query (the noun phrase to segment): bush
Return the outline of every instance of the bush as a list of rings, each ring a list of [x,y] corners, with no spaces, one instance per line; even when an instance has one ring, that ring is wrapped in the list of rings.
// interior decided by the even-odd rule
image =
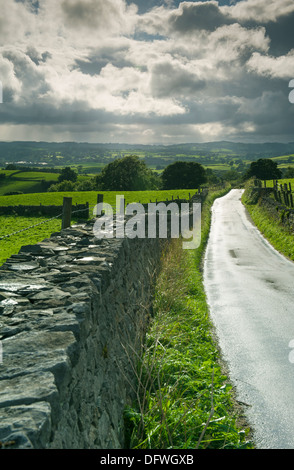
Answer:
[[[146,165],[145,162],[141,161],[138,156],[132,155],[126,157],[117,159],[106,166],[102,171],[100,175],[101,189],[105,191],[134,191],[159,189],[160,183],[158,176],[151,171]]]
[[[74,191],[76,190],[76,186],[74,182],[70,181],[62,181],[64,182],[54,184],[49,187],[48,192],[67,192]]]
[[[161,176],[163,184],[163,189],[184,189],[199,188],[199,186],[207,181],[206,173],[204,167],[200,164],[196,162],[182,162],[178,161],[166,167]]]
[[[3,195],[5,196],[18,195],[25,194],[21,191],[11,191],[13,192],[8,192]]]
[[[263,180],[277,179],[281,178],[282,174],[281,170],[278,168],[277,163],[270,159],[259,159],[251,163],[248,171],[245,176],[246,179],[253,177]]]
[[[62,169],[61,173],[58,178],[58,182],[60,183],[64,181],[67,181],[76,182],[78,176],[76,172],[69,167],[65,167],[67,168]]]

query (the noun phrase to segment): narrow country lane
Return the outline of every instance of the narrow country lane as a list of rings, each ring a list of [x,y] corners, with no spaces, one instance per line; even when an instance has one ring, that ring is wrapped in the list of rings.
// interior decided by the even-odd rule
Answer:
[[[294,264],[282,256],[271,247],[252,223],[241,201],[242,190],[235,189],[225,196],[215,201],[212,211],[212,225],[205,257],[204,280],[208,303],[223,357],[228,365],[230,379],[237,389],[238,399],[246,404],[247,419],[253,430],[256,447],[260,449],[294,449],[294,353],[290,343],[294,338]]]

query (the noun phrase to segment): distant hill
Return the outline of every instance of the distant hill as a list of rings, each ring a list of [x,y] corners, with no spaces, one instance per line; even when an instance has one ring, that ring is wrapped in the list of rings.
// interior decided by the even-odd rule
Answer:
[[[171,145],[134,145],[130,144],[100,143],[56,142],[43,142],[25,141],[3,142],[0,142],[0,166],[4,166],[8,163],[17,163],[45,165],[55,166],[67,164],[81,164],[94,162],[98,162],[104,164],[109,163],[109,160],[123,155],[123,153],[140,153],[141,156],[156,155],[165,158],[177,159],[178,157],[199,155],[209,157],[225,156],[238,158],[246,160],[255,160],[259,158],[271,158],[294,153],[294,142],[284,143],[238,143],[226,141],[199,143],[191,143]]]

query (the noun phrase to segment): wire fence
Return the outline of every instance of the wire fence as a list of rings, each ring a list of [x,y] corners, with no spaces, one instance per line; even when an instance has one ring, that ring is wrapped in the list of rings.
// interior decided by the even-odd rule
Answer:
[[[62,218],[63,214],[63,213],[60,214],[51,218],[38,223],[22,229],[16,231],[9,234],[7,234],[0,236],[0,241],[4,239],[9,238],[13,236],[26,231],[31,230],[37,227],[51,222],[59,218]],[[86,209],[82,209],[74,211],[70,214],[73,215],[82,212],[84,212],[85,214]],[[93,210],[95,206],[90,206],[89,209]]]
[[[59,214],[58,215],[51,218],[30,226],[13,232],[11,233],[0,236],[0,241],[11,237],[26,231],[34,229],[39,226],[50,223],[51,222],[59,218],[63,218],[64,216],[64,212],[63,212]],[[70,212],[70,218],[74,215],[82,212],[85,213],[87,212],[89,218],[90,211],[92,211],[94,217],[97,216],[97,205],[98,204],[89,206],[87,202],[87,207],[82,209],[75,210]],[[115,214],[118,208],[115,206],[107,203],[107,206],[112,208],[113,214]],[[105,204],[102,197],[101,203]],[[177,196],[178,201],[179,200],[179,196]],[[190,192],[189,194],[189,200],[190,198]],[[172,201],[174,201],[174,198],[172,198]],[[166,202],[172,202],[167,200]],[[156,203],[158,202],[156,199]]]

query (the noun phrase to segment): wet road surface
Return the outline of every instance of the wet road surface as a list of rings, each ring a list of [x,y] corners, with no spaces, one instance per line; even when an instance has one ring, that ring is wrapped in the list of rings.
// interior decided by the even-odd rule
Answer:
[[[249,423],[253,429],[256,447],[260,449],[294,449],[294,263],[289,261],[272,248],[253,225],[241,201],[242,190],[233,190],[224,197],[216,200],[213,206],[211,231],[205,256],[204,275],[204,282],[212,320],[214,324],[223,356],[229,368],[229,376],[237,391],[237,399],[247,404],[245,411]]]

